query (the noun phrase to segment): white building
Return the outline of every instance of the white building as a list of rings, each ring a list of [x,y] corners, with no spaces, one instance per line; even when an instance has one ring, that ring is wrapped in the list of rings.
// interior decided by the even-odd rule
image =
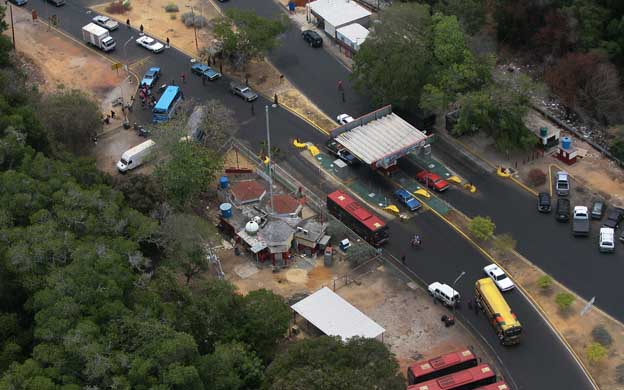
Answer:
[[[353,23],[357,23],[363,26],[367,26],[372,13],[367,10],[353,1],[347,0],[317,0],[308,4],[309,10],[317,19],[319,23],[319,27],[323,29],[327,34],[336,40],[336,30],[342,27]]]
[[[358,51],[361,45],[366,39],[370,32],[368,29],[357,23],[354,23],[341,27],[336,30],[336,38],[342,46],[353,52]]]

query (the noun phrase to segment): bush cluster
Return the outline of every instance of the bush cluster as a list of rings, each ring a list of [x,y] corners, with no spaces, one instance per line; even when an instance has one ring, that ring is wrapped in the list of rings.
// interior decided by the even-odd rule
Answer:
[[[181,17],[182,22],[188,27],[191,27],[202,28],[206,26],[208,21],[207,20],[204,16],[195,14],[192,12],[187,12],[181,15]]]

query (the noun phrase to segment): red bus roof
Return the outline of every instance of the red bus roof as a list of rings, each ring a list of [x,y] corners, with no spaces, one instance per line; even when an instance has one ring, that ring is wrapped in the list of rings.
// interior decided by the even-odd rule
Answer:
[[[337,190],[332,193],[327,195],[327,198],[331,200],[342,208],[372,231],[375,231],[385,226],[385,224],[382,220],[360,204],[343,191]]]
[[[494,371],[486,364],[482,364],[475,367],[471,368],[428,381],[410,386],[409,385],[408,390],[452,390],[464,385],[482,380],[491,377],[495,377]]]
[[[510,390],[510,388],[504,381],[500,381],[493,384],[486,385],[479,388],[475,390]]]
[[[460,351],[456,351],[427,360],[420,361],[412,365],[408,368],[416,378],[445,368],[451,366],[462,364],[463,362],[476,359],[476,356],[467,348]]]

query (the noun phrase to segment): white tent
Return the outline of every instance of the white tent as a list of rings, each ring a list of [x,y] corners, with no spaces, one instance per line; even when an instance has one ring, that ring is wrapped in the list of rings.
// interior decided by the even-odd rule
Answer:
[[[328,288],[324,287],[306,298],[291,306],[292,309],[324,333],[331,336],[340,336],[344,342],[350,338],[356,336],[367,338],[375,338],[385,332],[385,329],[372,320],[348,302]]]

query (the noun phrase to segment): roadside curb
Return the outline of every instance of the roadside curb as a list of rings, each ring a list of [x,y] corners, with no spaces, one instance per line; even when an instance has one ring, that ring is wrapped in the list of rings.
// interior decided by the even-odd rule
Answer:
[[[591,383],[593,387],[597,390],[599,389],[596,381],[576,352],[568,342],[553,322],[551,322],[544,309],[522,285],[516,283],[516,285],[525,297],[536,310],[540,316],[556,335],[559,340],[563,344],[573,357]],[[472,245],[488,259],[505,271],[505,268],[493,256],[470,237],[458,226],[428,206],[425,206],[432,211],[435,215],[450,226]],[[513,252],[530,265],[540,270],[542,269],[536,266],[523,256],[514,250]],[[569,291],[566,287],[557,282],[556,283],[561,287]],[[463,215],[459,210],[453,209],[457,212]],[[607,317],[614,320],[611,316],[607,315]]]

